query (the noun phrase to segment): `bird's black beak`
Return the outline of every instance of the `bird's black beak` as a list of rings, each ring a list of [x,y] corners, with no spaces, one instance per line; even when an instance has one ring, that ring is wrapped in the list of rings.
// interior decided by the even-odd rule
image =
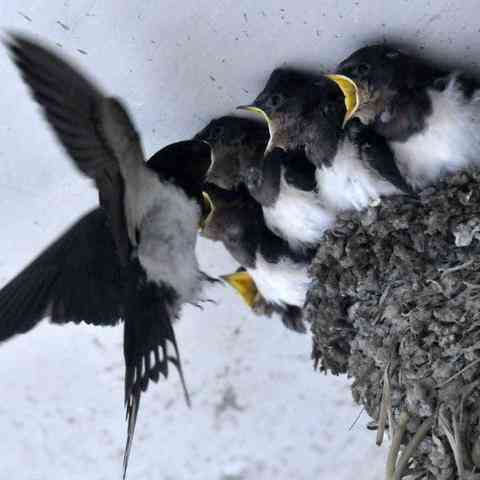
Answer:
[[[222,279],[236,290],[240,295],[247,305],[251,308],[255,305],[258,294],[258,291],[255,283],[253,279],[248,272],[244,271],[240,271],[227,275],[221,276]]]
[[[344,75],[334,74],[330,74],[325,76],[335,82],[342,92],[344,94],[346,111],[342,126],[344,127],[349,120],[355,115],[360,106],[360,95],[358,87],[354,81],[350,78]]]

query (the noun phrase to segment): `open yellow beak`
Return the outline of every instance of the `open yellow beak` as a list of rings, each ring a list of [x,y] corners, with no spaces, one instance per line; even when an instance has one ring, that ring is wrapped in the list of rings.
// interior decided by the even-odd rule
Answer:
[[[244,301],[252,309],[258,294],[257,288],[253,279],[246,270],[240,272],[236,272],[232,274],[227,275],[220,277],[223,279],[239,293]]]
[[[251,105],[245,105],[243,106],[238,106],[237,109],[240,110],[244,110],[252,112],[257,114],[263,117],[267,123],[268,125],[270,122],[270,120],[268,116],[261,108]]]
[[[344,127],[348,121],[352,118],[358,109],[360,105],[360,97],[358,88],[354,81],[347,76],[334,74],[326,75],[326,77],[335,82],[339,87],[344,95],[346,111],[342,126]]]
[[[215,208],[212,200],[209,194],[205,192],[202,192],[203,201],[205,209],[207,213],[200,221],[199,226],[199,231],[202,231],[204,229],[211,219],[213,215]]]

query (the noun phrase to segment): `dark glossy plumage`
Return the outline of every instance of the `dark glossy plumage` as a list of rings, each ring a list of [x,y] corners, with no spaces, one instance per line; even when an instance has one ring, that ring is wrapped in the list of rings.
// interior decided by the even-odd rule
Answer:
[[[102,127],[102,111],[106,103],[118,101],[104,97],[93,83],[62,59],[54,52],[21,35],[12,35],[7,44],[14,61],[37,102],[42,106],[42,110],[60,142],[74,161],[75,166],[83,173],[95,181],[99,192],[99,200],[109,219],[117,248],[122,264],[126,265],[130,250],[123,209],[123,185],[117,161]],[[125,111],[126,131],[135,138],[138,136]]]
[[[104,211],[99,208],[88,213],[64,233],[32,262],[0,290],[0,341],[5,341],[15,334],[26,333],[48,315],[52,323],[81,322],[102,326],[117,325],[123,314],[123,271],[116,253],[112,235]]]

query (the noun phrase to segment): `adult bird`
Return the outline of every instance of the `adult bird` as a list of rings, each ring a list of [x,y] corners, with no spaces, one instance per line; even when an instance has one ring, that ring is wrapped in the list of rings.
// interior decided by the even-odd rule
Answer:
[[[294,249],[308,248],[318,244],[326,230],[332,227],[339,212],[362,209],[379,202],[382,196],[408,192],[412,191],[399,172],[393,155],[384,138],[357,122],[350,123],[347,129],[343,128],[346,111],[344,95],[335,82],[324,76],[311,76],[289,69],[276,69],[270,76],[263,90],[251,105],[238,107],[259,113],[266,121],[271,134],[262,166],[267,174],[259,177],[264,180],[257,188],[275,192],[268,196],[268,202],[262,202],[265,218],[270,228],[287,240]]]
[[[53,322],[82,321],[99,325],[113,325],[121,318],[124,322],[125,399],[128,428],[123,471],[125,477],[142,391],[146,391],[150,381],[157,382],[160,374],[167,377],[169,361],[178,368],[187,401],[188,397],[172,323],[179,315],[183,304],[197,302],[206,276],[199,268],[195,252],[198,227],[207,212],[202,193],[202,184],[211,165],[210,152],[202,142],[181,142],[162,149],[146,163],[139,137],[125,108],[119,100],[106,95],[90,80],[53,50],[23,35],[12,34],[6,44],[33,96],[40,105],[48,122],[78,170],[93,180],[98,191],[100,208],[85,216],[0,291],[0,339],[4,340],[16,333],[24,333],[32,328],[47,314]]]
[[[350,105],[349,118],[357,117],[387,139],[402,173],[412,185],[421,188],[443,175],[455,172],[480,162],[480,85],[478,81],[465,73],[453,72],[433,66],[427,62],[386,45],[371,45],[358,50],[340,64],[332,78],[342,84]]]

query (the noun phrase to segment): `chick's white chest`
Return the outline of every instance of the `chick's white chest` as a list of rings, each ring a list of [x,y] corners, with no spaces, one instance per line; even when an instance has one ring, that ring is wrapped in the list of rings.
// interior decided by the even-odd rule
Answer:
[[[429,94],[432,106],[432,113],[426,118],[426,123],[423,130],[413,135],[406,142],[391,142],[391,147],[394,152],[400,169],[404,175],[414,186],[421,187],[427,185],[440,176],[460,170],[473,163],[480,163],[480,92],[475,92],[470,100],[465,100],[456,80],[456,76],[452,76],[446,88],[442,92],[430,90]]]
[[[304,305],[308,288],[310,283],[310,279],[307,272],[307,265],[304,263],[295,263],[287,258],[281,259],[279,263],[269,263],[257,252],[255,268],[248,270],[254,280],[258,290],[264,298],[270,302],[280,306],[291,305],[301,307]]]
[[[306,192],[295,188],[289,185],[285,180],[282,172],[279,195],[274,205],[270,207],[264,207],[263,210],[266,222],[269,228],[288,242],[293,249],[298,249],[306,245],[316,245],[325,231],[334,224],[335,215],[324,207],[315,192]]]
[[[336,212],[355,210],[359,211],[379,202],[382,195],[390,195],[399,192],[395,187],[383,179],[363,163],[359,156],[356,146],[346,139],[340,145],[331,165],[316,169],[316,178],[320,197],[327,207]]]

